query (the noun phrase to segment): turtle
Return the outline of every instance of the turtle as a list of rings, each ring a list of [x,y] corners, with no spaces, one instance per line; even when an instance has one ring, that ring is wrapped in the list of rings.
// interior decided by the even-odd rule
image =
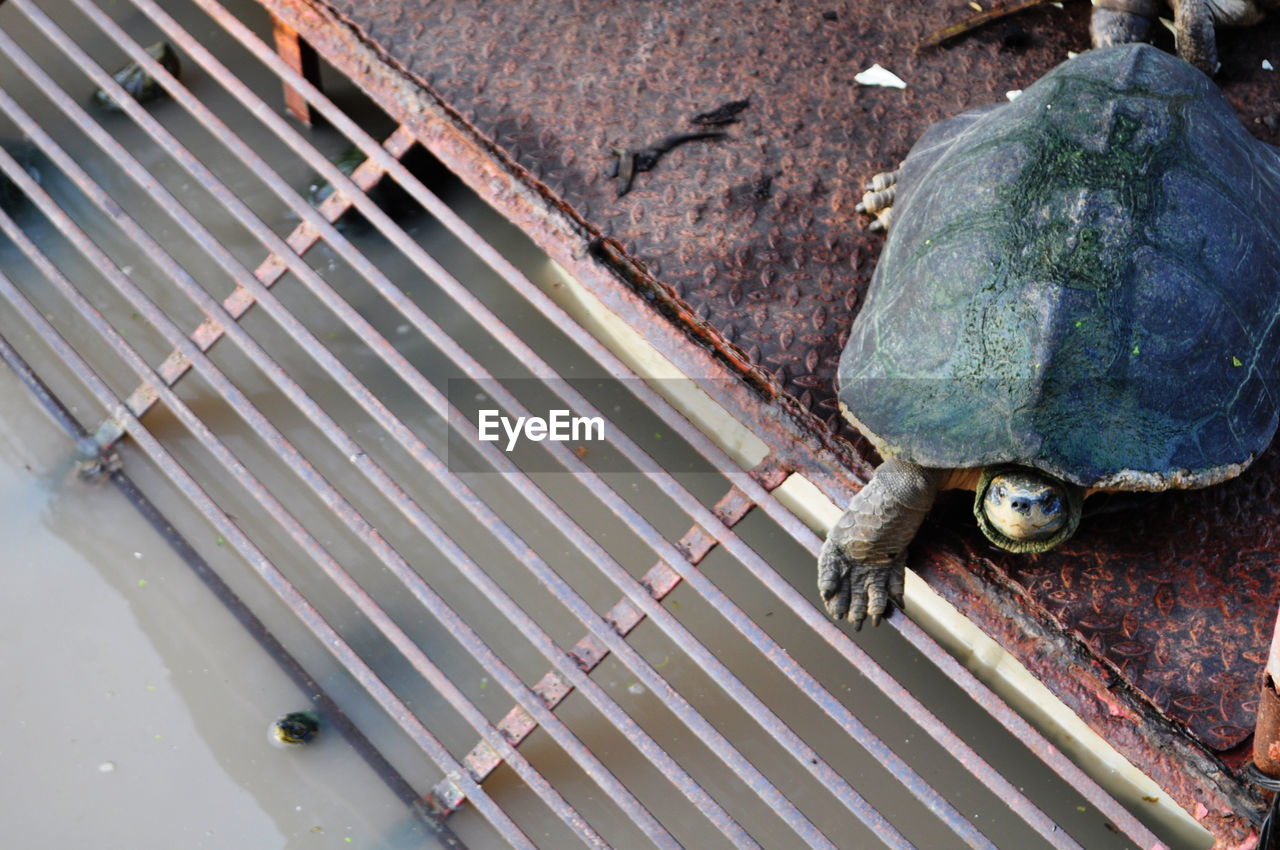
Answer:
[[[1098,48],[1145,40],[1152,25],[1166,5],[1171,8],[1174,17],[1171,25],[1178,55],[1211,76],[1219,69],[1215,32],[1215,26],[1244,26],[1259,23],[1264,16],[1266,8],[1280,7],[1280,0],[1094,0],[1090,28],[1092,46]]]
[[[1146,44],[1127,44],[1085,52],[1056,67],[1010,102],[976,109],[929,126],[896,171],[875,176],[858,207],[888,231],[883,251],[838,363],[837,390],[841,412],[874,446],[883,460],[828,534],[819,558],[817,583],[829,614],[860,626],[902,606],[906,550],[940,489],[972,489],[976,522],[991,544],[1011,552],[1042,553],[1070,537],[1079,524],[1084,497],[1099,491],[1157,491],[1213,485],[1239,474],[1269,445],[1277,426],[1276,368],[1280,341],[1280,151],[1248,134],[1210,79],[1188,63]]]
[[[320,717],[317,712],[309,710],[290,712],[273,721],[269,727],[269,740],[275,747],[295,747],[310,743],[320,732]]]

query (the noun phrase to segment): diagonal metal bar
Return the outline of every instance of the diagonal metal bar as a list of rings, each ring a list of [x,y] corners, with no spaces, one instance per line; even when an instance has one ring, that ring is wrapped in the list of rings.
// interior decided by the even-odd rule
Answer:
[[[173,526],[157,507],[121,469],[110,472],[110,480],[200,580],[309,699],[318,706],[328,722],[335,726],[392,792],[437,833],[435,837],[450,848],[463,848],[462,844],[437,817],[424,808],[421,799],[408,782],[386,759],[343,711],[341,707],[237,594]],[[74,440],[90,436],[73,412],[57,397],[16,349],[0,334],[0,356],[41,405]]]
[[[223,309],[233,321],[239,321],[256,303],[254,296],[240,284],[222,302]],[[320,240],[320,233],[307,222],[301,222],[286,239],[286,243],[300,258]],[[157,374],[168,386],[174,386],[191,368],[190,362],[175,350],[157,368]],[[224,334],[223,326],[207,317],[188,337],[203,352],[209,351]],[[270,254],[252,273],[264,287],[269,288],[288,271],[287,265],[276,254]],[[364,192],[369,191],[386,173],[372,160],[365,159],[351,174],[352,182]],[[330,223],[334,223],[351,208],[352,204],[344,195],[333,193],[318,206],[317,211]],[[382,144],[389,154],[399,159],[416,143],[410,133],[401,125]],[[156,400],[154,393],[145,384],[138,387],[128,398],[128,405],[140,419]],[[106,448],[123,435],[118,424],[108,419],[93,434],[100,447]]]
[[[299,406],[344,453],[429,537],[472,582],[483,582],[485,594],[505,607],[504,612],[569,676],[576,679],[577,687],[589,696],[641,749],[717,826],[743,847],[755,843],[692,779],[594,684],[581,673],[500,589],[362,452],[242,330],[231,321],[221,321],[226,333],[242,345],[295,404]],[[128,296],[154,326],[173,330],[166,334],[187,359],[204,367],[206,378],[212,380],[258,433],[273,436],[283,456],[313,489],[328,493],[327,503],[338,506],[334,512],[377,550],[380,546],[383,562],[405,583],[425,606],[447,621],[454,633],[471,634],[470,630],[450,612],[414,571],[380,539],[291,448],[265,418],[261,417],[234,387],[225,382],[199,352],[193,348],[171,324],[101,252],[63,216],[29,176],[14,174],[15,182],[36,199],[41,208],[98,267],[103,269],[111,283]],[[115,219],[116,223],[191,295],[208,316],[217,318],[220,307],[165,254],[161,248],[96,185],[16,103],[0,90],[0,107],[11,116],[97,206]],[[663,832],[646,809],[634,803],[631,796],[565,728],[513,677],[508,691],[517,690],[525,709],[540,717],[541,724],[560,735],[560,740],[615,799],[622,800],[623,809],[659,844],[664,844]],[[83,115],[82,109],[55,90],[51,97],[126,170],[133,173],[163,207],[198,234],[204,230],[170,196],[139,172],[140,166]],[[342,380],[344,388],[358,390],[365,403],[389,417],[385,409],[326,352],[286,311],[292,329],[303,334],[309,351],[329,364]],[[734,767],[758,776],[753,767],[717,733],[714,744],[736,761]],[[806,841],[817,846],[826,846],[826,839],[801,816],[797,821],[807,833]],[[527,561],[537,557],[507,530],[504,542]],[[252,278],[240,282],[254,288],[260,304],[279,306],[272,296]],[[787,810],[792,805],[761,778],[758,782],[775,797],[775,805]],[[7,36],[0,34],[0,50],[11,56],[22,53]],[[580,599],[577,614],[600,620]],[[500,672],[504,669],[490,653],[484,664]],[[711,725],[686,706],[694,721],[709,729]],[[349,578],[338,568],[331,575],[342,585]],[[389,622],[379,626],[395,640],[396,628]],[[509,762],[514,751],[508,747],[497,746]],[[404,426],[392,419],[392,426],[400,433],[408,433]],[[99,82],[105,85],[110,81],[98,68]],[[546,577],[555,573],[538,559]],[[631,653],[638,662],[640,657],[623,644],[618,649]],[[412,655],[416,648],[407,644],[401,650]],[[40,72],[29,65],[25,72],[39,76]],[[163,397],[167,388],[155,387]],[[262,493],[254,492],[255,498],[263,499]]]
[[[268,376],[314,421],[326,423],[320,427],[367,476],[407,515],[430,537],[439,537],[443,542],[437,544],[457,551],[451,558],[455,563],[471,566],[463,572],[473,582],[485,582],[484,593],[492,600],[501,600],[510,610],[504,610],[513,621],[530,623],[516,605],[439,532],[438,528],[376,467],[280,369],[268,368]],[[790,824],[802,832],[809,843],[822,846],[828,842],[818,830],[705,720],[643,662],[642,658],[624,643],[617,643],[614,649],[629,658],[638,675],[653,683],[655,690],[678,703],[676,710],[738,773],[747,776],[752,787],[769,799],[771,806],[787,815]],[[749,845],[750,839],[682,769],[586,678],[578,684],[606,711],[615,723],[629,730],[629,737],[643,744],[642,751],[662,769],[682,791],[722,828],[736,835],[734,840]],[[284,310],[276,315],[308,350],[321,360],[346,390],[357,392],[357,399],[380,418],[416,454],[422,455],[431,472],[438,475],[444,469],[422,444],[375,399]],[[606,624],[535,554],[509,531],[488,508],[482,506],[457,479],[449,479],[450,490],[461,493],[470,508],[480,512],[510,550],[527,565],[535,565],[543,582],[555,583],[563,598],[572,597],[575,613],[609,638],[615,637]],[[175,280],[199,299],[200,291],[179,268],[171,267],[160,249],[132,220],[116,211],[116,221],[168,271]],[[84,118],[79,109],[54,93],[50,96],[128,171],[136,172],[138,165]],[[168,194],[141,178],[156,201],[195,233],[204,233],[200,224],[187,216]],[[108,199],[64,157],[58,165],[76,175],[76,182],[104,211],[113,208]],[[223,322],[228,333],[252,351],[260,363],[266,356],[231,323]],[[19,114],[17,118],[51,154],[57,151],[56,145]],[[415,573],[406,568],[396,572],[416,594],[427,594]],[[874,828],[887,834],[896,833],[883,819],[872,813]],[[422,376],[404,362],[401,374],[421,384]],[[206,297],[199,306],[214,317],[219,308]],[[263,289],[257,297],[264,306],[277,304]],[[95,81],[106,85],[104,74],[97,68]],[[312,279],[319,284],[319,278],[307,269]],[[156,315],[155,322],[164,322],[164,316]],[[8,48],[0,38],[0,47]],[[255,286],[251,279],[244,284]],[[428,384],[429,391],[439,396]]]
[[[681,577],[663,562],[659,561],[640,578],[640,584],[647,588],[654,602],[659,604],[681,583]],[[736,525],[754,506],[735,485],[716,505],[714,510],[729,528]],[[625,637],[645,619],[645,615],[623,597],[604,615],[621,637]],[[569,652],[577,659],[585,672],[590,672],[609,655],[610,650],[589,634],[579,640]],[[520,743],[537,728],[536,722],[517,706],[510,711],[497,725],[513,743]],[[463,759],[477,781],[481,781],[493,772],[500,764],[482,740]],[[533,687],[553,709],[572,692],[571,687],[552,670]],[[689,552],[690,563],[695,566],[712,550],[713,544],[702,530],[697,525],[681,538],[677,545]],[[433,808],[450,812],[460,808],[466,800],[455,787],[446,782],[441,782],[431,790],[429,800]],[[766,475],[771,471],[770,482],[774,487],[781,484],[786,475],[779,470],[762,470]]]

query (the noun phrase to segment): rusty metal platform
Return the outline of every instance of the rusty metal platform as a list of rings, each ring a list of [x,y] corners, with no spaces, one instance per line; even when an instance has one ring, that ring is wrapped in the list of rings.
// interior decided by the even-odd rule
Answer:
[[[770,407],[778,456],[841,502],[874,463],[867,446],[837,417],[832,386],[837,360],[881,245],[853,210],[867,176],[896,163],[929,123],[1023,87],[1087,43],[1088,3],[1045,5],[991,24],[937,49],[915,50],[924,35],[969,13],[968,3],[711,0],[686,4],[547,2],[525,5],[453,0],[376,3],[262,0],[460,174],[479,194],[525,229],[551,256],[582,279],[621,279],[673,322],[664,346],[693,375],[706,355],[732,367]],[[973,530],[959,501],[943,502],[922,533],[913,564],[933,587],[1008,648],[1072,708],[1228,845],[1244,840],[1260,800],[1238,777],[1247,755],[1258,683],[1279,596],[1280,461],[1273,450],[1238,480],[1211,490],[1154,496],[1087,520],[1071,543],[1050,554],[1020,558],[995,552]],[[1280,64],[1280,15],[1256,28],[1220,32],[1221,86],[1249,132],[1272,144],[1280,141],[1280,82],[1261,60]],[[751,102],[721,139],[683,143],[619,196],[618,151],[636,151],[697,128],[691,117],[740,98]],[[857,86],[853,75],[879,62],[909,83],[905,91]],[[610,304],[620,312],[648,309],[619,293]]]

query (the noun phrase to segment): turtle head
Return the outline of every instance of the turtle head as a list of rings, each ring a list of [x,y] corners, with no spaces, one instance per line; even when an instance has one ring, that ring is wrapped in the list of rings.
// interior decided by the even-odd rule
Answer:
[[[1078,526],[1083,502],[1083,489],[1036,470],[1015,466],[1002,466],[984,469],[976,493],[974,512],[981,530],[996,545],[1007,550],[1022,553],[1046,551],[1069,537]]]

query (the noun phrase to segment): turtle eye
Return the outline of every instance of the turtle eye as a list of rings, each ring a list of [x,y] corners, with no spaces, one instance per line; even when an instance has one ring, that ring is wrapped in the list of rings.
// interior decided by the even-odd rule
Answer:
[[[993,488],[995,498],[999,500],[1003,500],[1007,498],[1008,493],[1007,489],[1003,483],[996,483]]]
[[[1044,500],[1044,511],[1046,514],[1053,515],[1059,514],[1062,508],[1061,499],[1056,495],[1052,495]]]

